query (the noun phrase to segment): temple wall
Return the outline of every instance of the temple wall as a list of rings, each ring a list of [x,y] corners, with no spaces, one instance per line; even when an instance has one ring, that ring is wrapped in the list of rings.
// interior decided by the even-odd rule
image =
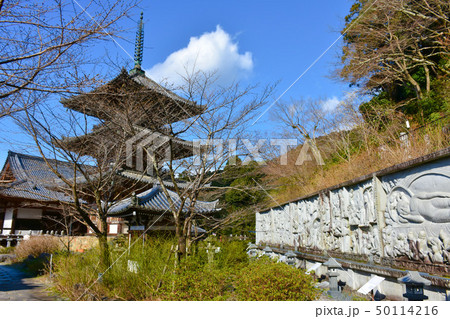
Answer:
[[[5,211],[4,219],[2,227],[2,234],[6,234],[4,235],[10,234],[13,223],[14,208],[7,208]]]
[[[384,259],[416,262],[426,265],[441,265],[448,269],[450,258],[450,153],[447,148],[444,155],[417,165],[417,160],[407,165],[402,165],[367,176],[318,193],[256,214],[256,243],[278,246],[288,246],[307,251],[330,251],[356,258],[363,256],[376,263]]]

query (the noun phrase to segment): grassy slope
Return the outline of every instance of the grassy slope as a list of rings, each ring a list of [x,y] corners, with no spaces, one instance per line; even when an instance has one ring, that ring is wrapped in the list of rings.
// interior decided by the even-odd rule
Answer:
[[[325,166],[319,166],[313,161],[305,162],[302,166],[295,165],[301,146],[288,154],[288,164],[284,166],[280,165],[278,160],[273,161],[263,168],[264,173],[267,174],[266,185],[271,191],[273,198],[268,204],[269,206],[291,200],[358,177],[415,158],[419,157],[450,146],[450,141],[448,124],[440,125],[429,126],[413,131],[409,136],[408,144],[403,143],[398,139],[372,145],[368,143],[355,148],[349,145],[347,153],[339,146],[339,140],[335,135],[328,140],[324,139],[318,141],[318,147],[325,162]],[[344,152],[347,156],[341,156]]]

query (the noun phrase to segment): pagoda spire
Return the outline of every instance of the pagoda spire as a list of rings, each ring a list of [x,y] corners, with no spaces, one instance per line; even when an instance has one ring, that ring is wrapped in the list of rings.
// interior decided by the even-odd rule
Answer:
[[[136,33],[135,49],[134,58],[134,67],[130,72],[131,75],[137,74],[142,75],[146,74],[145,73],[141,68],[143,57],[143,44],[144,40],[143,17],[143,12],[141,12],[140,21],[139,19],[138,25],[138,29]]]

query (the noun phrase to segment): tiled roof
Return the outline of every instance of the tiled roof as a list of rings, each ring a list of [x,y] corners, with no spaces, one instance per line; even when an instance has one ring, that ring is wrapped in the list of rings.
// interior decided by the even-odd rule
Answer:
[[[111,120],[111,114],[103,109],[97,101],[106,102],[107,98],[118,94],[119,97],[123,98],[121,91],[125,87],[131,95],[135,94],[136,87],[144,88],[144,92],[140,92],[141,100],[145,95],[147,100],[153,102],[148,104],[146,111],[140,118],[136,118],[134,124],[140,123],[139,120],[147,120],[148,116],[155,117],[157,113],[164,109],[170,110],[172,118],[167,118],[164,120],[171,123],[192,117],[201,114],[205,111],[205,106],[199,105],[192,101],[186,99],[165,88],[144,75],[139,74],[129,75],[124,68],[114,79],[90,92],[76,95],[60,100],[65,107],[105,120]],[[119,102],[114,107],[118,108],[122,107]]]
[[[146,211],[150,213],[159,213],[167,211],[170,211],[170,204],[160,185],[156,185],[151,189],[139,194],[137,194],[135,198],[131,197],[120,201],[112,205],[108,211],[109,216],[116,216],[128,212],[133,209],[141,211]],[[195,204],[195,212],[205,214],[214,212],[218,210],[216,206],[218,202],[217,200],[213,202],[197,201]],[[178,210],[181,204],[181,200],[177,193],[169,190],[167,191]],[[190,201],[186,200],[182,211],[187,214]]]
[[[0,196],[19,198],[35,200],[42,201],[49,201],[53,202],[58,201],[62,201],[67,202],[71,200],[71,198],[63,193],[52,190],[45,187],[41,185],[38,185],[32,182],[20,182],[18,183],[13,183],[6,187],[0,187]]]
[[[134,75],[136,76],[131,76],[132,79],[139,84],[158,93],[178,102],[182,103],[199,108],[194,102],[188,100],[183,98],[169,90],[165,88],[151,79],[144,75]]]
[[[151,176],[143,173],[141,172],[130,170],[120,170],[116,172],[118,175],[134,180],[149,184],[156,184],[159,182],[157,178]],[[185,182],[180,181],[176,183],[179,188],[186,188],[190,186],[190,184]],[[173,189],[174,185],[173,182],[168,180],[163,180],[164,185],[168,187],[172,187]]]
[[[72,151],[78,154],[95,156],[94,155],[99,153],[105,146],[105,142],[109,144],[111,148],[120,148],[120,142],[118,145],[111,134],[116,134],[131,141],[134,138],[144,139],[149,142],[141,147],[148,147],[152,151],[158,155],[164,157],[166,151],[169,147],[169,142],[172,142],[172,159],[180,159],[191,156],[196,152],[202,151],[199,146],[190,141],[187,141],[180,138],[169,135],[163,127],[157,131],[152,130],[136,125],[133,126],[134,132],[123,127],[108,123],[103,123],[94,127],[92,132],[82,135],[70,137],[64,137],[58,141],[64,146],[64,149]],[[154,142],[157,142],[157,146],[155,146]]]
[[[8,165],[16,181],[0,186],[0,196],[20,198],[44,201],[69,201],[70,197],[61,192],[57,191],[58,185],[56,175],[50,169],[42,158],[35,156],[21,154],[9,151],[5,165],[2,171],[2,174]],[[48,160],[63,177],[70,179],[73,177],[73,169],[69,163],[55,160]]]

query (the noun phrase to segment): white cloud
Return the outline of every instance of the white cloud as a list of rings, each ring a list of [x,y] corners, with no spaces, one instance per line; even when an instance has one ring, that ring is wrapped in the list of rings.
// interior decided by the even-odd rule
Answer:
[[[331,112],[335,110],[339,105],[342,102],[335,96],[331,98],[324,101],[322,105],[322,109],[325,111],[327,111]]]
[[[198,37],[191,37],[187,47],[181,49],[170,54],[164,62],[154,65],[147,73],[152,79],[158,82],[166,81],[171,84],[179,85],[182,84],[182,77],[200,70],[204,72],[217,72],[218,80],[221,84],[226,84],[244,77],[252,71],[253,67],[252,52],[239,53],[238,43],[233,41],[230,35],[226,32],[218,25],[215,31],[204,34]]]

